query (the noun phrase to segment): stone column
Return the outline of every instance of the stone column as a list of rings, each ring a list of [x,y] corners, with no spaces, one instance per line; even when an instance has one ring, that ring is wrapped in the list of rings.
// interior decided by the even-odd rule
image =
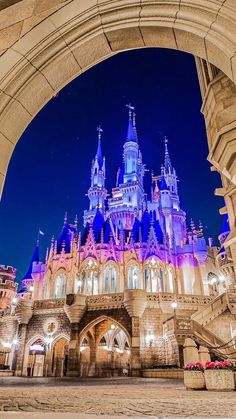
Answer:
[[[46,352],[44,366],[44,376],[47,377],[47,376],[49,377],[53,376],[52,366],[53,350],[52,348],[47,347]]]
[[[132,325],[131,348],[131,372],[132,376],[140,376],[141,365],[140,352],[140,320],[145,310],[147,302],[146,299],[146,294],[145,290],[137,289],[130,289],[124,291],[124,305],[126,309],[132,320]]]
[[[88,372],[88,376],[92,377],[96,376],[97,371],[96,370],[96,350],[97,348],[96,341],[91,341],[90,346],[90,358]]]
[[[191,362],[199,362],[199,356],[197,346],[195,342],[190,338],[186,338],[184,344],[184,348],[183,352],[184,358],[184,364]]]
[[[79,330],[78,332],[79,327],[78,323],[72,323],[71,326],[70,338],[68,354],[67,375],[68,376],[79,376],[80,374],[80,361],[79,363],[80,357],[80,353],[79,334]]]
[[[132,376],[140,376],[141,365],[140,352],[140,319],[137,317],[132,317],[132,328],[131,349],[131,354],[130,358],[131,362],[131,372]]]
[[[27,329],[27,325],[32,317],[33,311],[33,300],[27,300],[21,299],[18,303],[16,307],[15,314],[19,324],[18,335],[18,349],[16,357],[16,367],[15,374],[16,376],[27,375],[27,368],[23,369],[24,365],[24,360],[26,355],[25,352],[26,339]]]
[[[67,296],[66,303],[64,309],[70,321],[71,325],[71,329],[69,347],[68,359],[67,372],[67,376],[80,376],[80,367],[79,363],[80,357],[80,353],[79,330],[79,323],[86,309],[86,296],[81,294],[69,294]]]

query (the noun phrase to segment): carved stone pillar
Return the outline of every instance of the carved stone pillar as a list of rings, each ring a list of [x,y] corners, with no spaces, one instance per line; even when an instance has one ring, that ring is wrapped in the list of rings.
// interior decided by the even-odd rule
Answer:
[[[130,356],[131,364],[131,372],[132,376],[140,376],[141,365],[140,350],[140,319],[137,317],[132,317],[132,328],[131,349],[131,358]]]
[[[147,302],[146,297],[146,291],[141,289],[128,289],[124,291],[124,305],[128,313],[132,319],[132,325],[131,348],[131,372],[133,376],[139,376],[141,367],[140,352],[140,320],[139,320],[142,316],[145,310]]]
[[[80,374],[80,361],[79,363],[80,357],[80,350],[79,337],[79,333],[78,331],[79,327],[78,323],[72,323],[71,326],[70,338],[68,354],[67,375],[68,376],[79,376]]]
[[[89,363],[88,376],[92,377],[96,376],[97,371],[96,368],[96,354],[97,348],[96,341],[91,341],[90,346],[90,359]]]
[[[79,294],[68,294],[66,302],[64,309],[71,323],[71,329],[69,346],[68,359],[67,372],[67,376],[80,376],[80,367],[79,363],[80,357],[80,353],[79,330],[79,323],[86,309],[86,296]]]
[[[27,326],[32,316],[33,312],[33,300],[25,300],[23,299],[18,302],[15,312],[15,314],[19,324],[18,333],[18,349],[16,357],[16,367],[15,374],[16,376],[27,375],[27,368],[23,369],[24,365],[25,349],[26,342]]]

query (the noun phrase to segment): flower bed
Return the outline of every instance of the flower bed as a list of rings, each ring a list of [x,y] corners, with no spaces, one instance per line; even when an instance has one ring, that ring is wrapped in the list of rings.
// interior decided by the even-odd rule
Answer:
[[[228,361],[216,361],[214,362],[207,362],[205,366],[205,373],[206,386],[207,390],[224,391],[231,391],[235,389],[234,377],[233,370],[233,365]]]
[[[202,364],[199,362],[195,362],[197,363],[191,363],[185,364],[184,369],[184,383],[187,389],[192,389],[197,390],[204,389],[205,387],[204,369]]]

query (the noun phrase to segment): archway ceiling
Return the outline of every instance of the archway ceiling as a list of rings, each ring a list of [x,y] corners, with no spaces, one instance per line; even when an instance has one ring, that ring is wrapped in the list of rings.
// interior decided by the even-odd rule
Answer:
[[[9,161],[16,143],[27,126],[43,106],[63,87],[88,68],[118,52],[134,48],[151,47],[163,47],[185,51],[209,61],[224,72],[234,81],[236,81],[236,0],[164,0],[160,1],[142,0],[67,0],[23,0],[21,1],[3,1],[0,13],[0,193],[3,186]]]

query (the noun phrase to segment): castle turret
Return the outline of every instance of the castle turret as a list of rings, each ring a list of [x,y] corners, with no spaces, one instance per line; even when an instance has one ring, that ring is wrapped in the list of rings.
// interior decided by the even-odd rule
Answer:
[[[41,298],[41,292],[38,291],[41,289],[40,283],[43,281],[45,266],[40,260],[39,253],[39,240],[40,234],[44,234],[39,230],[37,240],[32,256],[29,266],[22,280],[22,284],[21,288],[19,292],[19,296],[27,299],[34,298]]]
[[[0,311],[4,310],[9,306],[11,305],[12,301],[16,294],[18,284],[16,283],[15,282],[16,273],[16,269],[11,266],[8,266],[0,265]]]
[[[101,141],[101,134],[103,131],[100,125],[97,129],[98,133],[98,141],[97,152],[94,159],[92,163],[91,174],[91,185],[88,191],[88,196],[90,201],[89,210],[84,211],[84,227],[87,222],[94,218],[96,213],[96,209],[99,208],[103,215],[105,212],[105,200],[107,196],[107,191],[105,188],[105,157],[102,156]]]
[[[143,184],[143,179],[145,170],[142,161],[142,155],[139,148],[138,139],[136,128],[134,109],[131,105],[127,105],[129,112],[128,128],[125,142],[123,148],[123,162],[118,174],[116,188],[113,188],[112,193],[112,197],[109,201],[109,214],[111,217],[113,223],[119,228],[126,230],[131,230],[136,216],[141,218],[141,214],[145,195]]]

